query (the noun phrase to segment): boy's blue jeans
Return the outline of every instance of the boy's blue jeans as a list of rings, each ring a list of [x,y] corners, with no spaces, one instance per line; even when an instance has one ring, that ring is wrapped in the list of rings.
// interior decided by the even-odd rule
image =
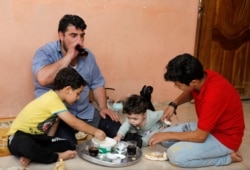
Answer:
[[[179,141],[165,141],[161,143],[163,146],[168,148],[167,153],[170,162],[174,165],[180,167],[197,167],[214,166],[218,166],[227,165],[231,163],[231,155],[230,155],[233,151],[222,144],[212,135],[210,133],[204,143],[200,143]],[[188,122],[186,123],[185,123],[163,129],[162,132],[179,132],[192,131],[196,130],[197,126],[197,122]]]

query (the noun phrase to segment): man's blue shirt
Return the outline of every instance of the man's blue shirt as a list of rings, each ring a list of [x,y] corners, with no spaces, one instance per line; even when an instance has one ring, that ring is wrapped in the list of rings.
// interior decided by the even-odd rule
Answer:
[[[80,98],[77,102],[72,105],[67,105],[69,111],[78,117],[82,119],[86,119],[91,121],[93,119],[94,111],[94,107],[89,101],[89,93],[90,89],[95,89],[99,87],[104,87],[105,81],[97,64],[94,56],[89,49],[85,49],[88,53],[88,57],[79,57],[77,63],[77,67],[75,68],[80,75],[84,78],[87,84],[84,88],[83,92],[81,93]],[[35,94],[36,97],[40,96],[44,93],[51,89],[54,85],[42,86],[38,83],[36,77],[38,71],[47,65],[52,64],[56,62],[62,58],[62,53],[60,47],[60,41],[55,41],[46,44],[42,47],[37,50],[33,58],[32,64],[32,68],[34,76]]]

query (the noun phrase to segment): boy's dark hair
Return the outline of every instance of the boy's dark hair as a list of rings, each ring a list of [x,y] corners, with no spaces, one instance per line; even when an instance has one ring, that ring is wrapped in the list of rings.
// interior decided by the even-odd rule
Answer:
[[[68,67],[60,70],[57,74],[54,81],[54,85],[53,90],[60,90],[67,86],[69,86],[73,89],[77,89],[81,87],[81,86],[85,86],[87,84],[85,80],[82,77],[75,69]]]
[[[76,29],[79,29],[84,30],[88,27],[87,26],[82,18],[76,15],[73,15],[67,14],[63,16],[59,22],[58,31],[58,32],[62,32],[64,33],[66,32],[69,25],[72,25],[76,27]]]
[[[148,108],[148,104],[147,100],[143,97],[139,95],[134,94],[129,97],[128,97],[124,103],[123,109],[123,113],[130,115],[133,113],[134,114],[140,114],[145,113]]]
[[[199,79],[199,80],[203,78],[204,76],[204,72],[203,67],[200,61],[196,58],[189,54],[185,53],[186,54],[179,55],[174,58],[168,63],[166,67],[166,71],[164,75],[165,80],[168,81],[173,81],[173,82],[177,81],[184,84],[189,85],[192,80]]]

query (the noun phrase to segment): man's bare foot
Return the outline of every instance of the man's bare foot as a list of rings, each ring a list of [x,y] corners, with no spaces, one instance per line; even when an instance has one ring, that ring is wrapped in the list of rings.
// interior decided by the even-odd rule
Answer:
[[[243,159],[241,155],[237,152],[233,152],[232,154],[231,152],[231,157],[232,163],[235,162],[239,162],[243,161]]]
[[[67,151],[59,153],[58,152],[59,157],[58,155],[58,161],[60,161],[60,159],[64,160],[73,159],[76,155],[77,154],[76,151],[68,150]]]
[[[24,157],[20,157],[19,160],[21,164],[23,167],[27,167],[30,163],[30,159]]]

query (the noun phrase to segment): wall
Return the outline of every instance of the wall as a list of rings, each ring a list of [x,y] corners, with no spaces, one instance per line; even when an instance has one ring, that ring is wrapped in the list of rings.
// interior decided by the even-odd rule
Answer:
[[[132,93],[138,93],[144,84],[153,86],[154,90],[152,98],[153,102],[163,102],[172,100],[180,91],[174,87],[172,83],[165,82],[163,76],[167,62],[176,55],[186,52],[193,53],[194,47],[197,12],[198,0],[92,0],[76,0],[72,1],[68,0],[1,0],[0,13],[1,28],[0,31],[0,89],[1,93],[0,100],[0,117],[7,117],[16,116],[23,106],[33,99],[33,85],[31,69],[31,61],[34,53],[37,48],[49,41],[57,40],[57,28],[59,19],[66,13],[76,14],[83,17],[88,26],[86,31],[85,46],[93,51],[104,75],[106,79],[107,83],[106,87],[111,87],[117,89],[113,92],[108,92],[111,98],[118,100]]]

